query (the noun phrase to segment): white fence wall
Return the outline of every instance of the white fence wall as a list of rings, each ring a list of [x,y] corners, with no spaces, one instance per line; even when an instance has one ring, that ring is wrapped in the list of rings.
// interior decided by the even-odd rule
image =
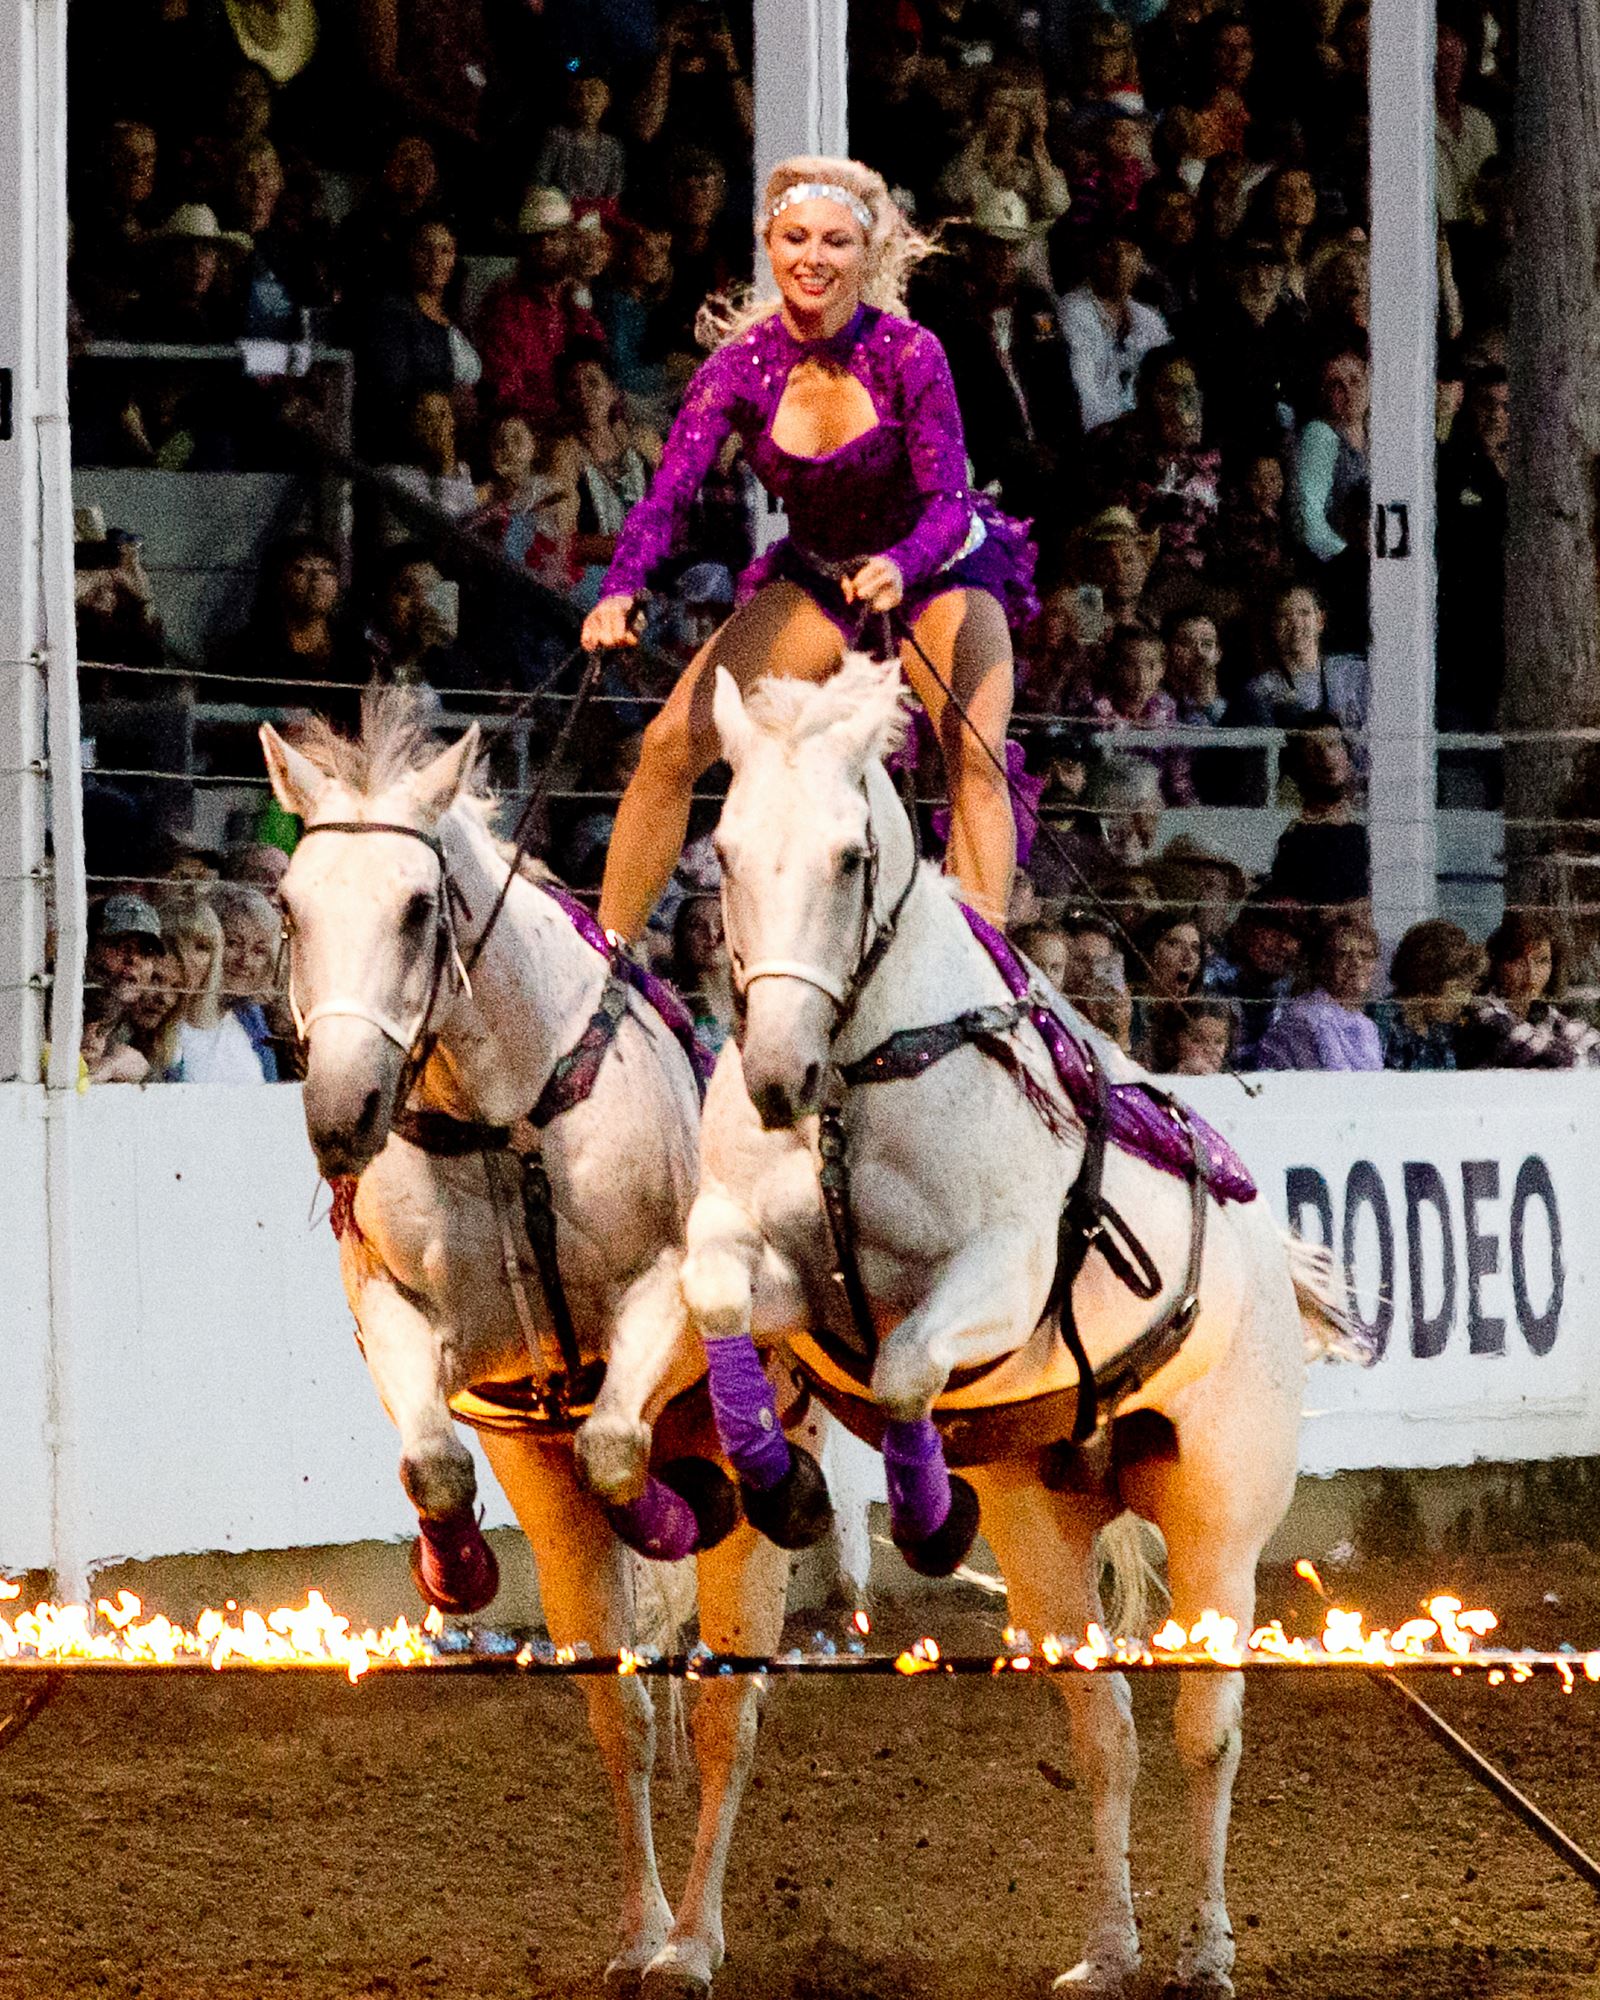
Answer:
[[[325,1210],[292,1087],[241,1092],[173,1086],[95,1089],[76,1102],[75,1324],[62,1347],[68,1362],[78,1562],[196,1550],[292,1547],[408,1534],[412,1517],[394,1476],[395,1446],[352,1339]],[[1365,1315],[1388,1328],[1384,1357],[1370,1372],[1322,1367],[1311,1374],[1302,1466],[1309,1472],[1600,1453],[1600,1244],[1589,1224],[1592,1134],[1600,1130],[1600,1073],[1571,1076],[1269,1076],[1252,1100],[1230,1079],[1195,1081],[1186,1094],[1242,1148],[1274,1209],[1349,1247]],[[10,1227],[0,1233],[0,1381],[0,1571],[51,1562],[51,1446],[46,1434],[50,1313],[43,1204],[43,1091],[0,1087],[0,1183],[11,1192]],[[510,1517],[485,1468],[484,1491],[492,1524]],[[874,1483],[875,1462],[852,1459],[862,1484]]]

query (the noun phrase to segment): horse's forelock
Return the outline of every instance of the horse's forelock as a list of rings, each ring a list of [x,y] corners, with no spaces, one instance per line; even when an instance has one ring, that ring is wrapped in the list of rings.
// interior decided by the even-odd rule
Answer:
[[[373,800],[434,759],[442,748],[415,689],[389,687],[367,689],[362,696],[360,732],[354,736],[344,734],[321,716],[313,716],[294,733],[294,745],[318,770],[359,799]],[[475,781],[460,803],[483,810],[492,803]]]
[[[865,654],[847,653],[839,670],[825,682],[817,683],[785,677],[766,677],[757,682],[746,698],[746,711],[752,723],[766,735],[792,748],[841,723],[869,721],[880,736],[882,755],[892,754],[904,738],[908,715],[906,690],[900,676]]]

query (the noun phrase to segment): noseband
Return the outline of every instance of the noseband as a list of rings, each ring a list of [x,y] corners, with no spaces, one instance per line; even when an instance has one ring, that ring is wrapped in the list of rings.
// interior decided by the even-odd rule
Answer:
[[[408,1069],[417,1069],[416,1054],[436,1005],[447,966],[452,968],[458,988],[470,994],[470,983],[456,937],[453,904],[461,895],[449,872],[442,844],[436,835],[400,823],[323,821],[305,828],[302,839],[325,833],[401,835],[422,843],[435,857],[439,866],[433,970],[425,1003],[408,1027],[357,999],[337,998],[322,1002],[303,1013],[295,995],[291,951],[288,1001],[298,1037],[303,1044],[318,1021],[329,1018],[354,1018],[375,1028],[406,1057]],[[286,946],[291,935],[286,928]]]
[[[873,926],[881,866],[881,851],[871,816],[870,797],[863,782],[863,795],[868,797],[868,829],[857,950],[853,970],[843,977],[803,960],[767,957],[746,967],[730,944],[729,953],[739,1040],[741,1044],[749,987],[762,978],[790,978],[811,986],[832,1001],[836,1012],[829,1039],[835,1042],[851,1020],[861,996],[893,942],[899,921],[917,879],[918,857],[914,851],[911,868],[890,912]]]

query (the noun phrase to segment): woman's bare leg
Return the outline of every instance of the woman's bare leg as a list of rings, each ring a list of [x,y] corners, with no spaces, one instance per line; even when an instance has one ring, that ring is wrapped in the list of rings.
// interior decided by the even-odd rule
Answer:
[[[744,689],[763,674],[823,681],[837,669],[843,653],[839,632],[803,590],[780,581],[763,588],[716,632],[684,671],[664,706],[646,728],[639,765],[620,802],[606,860],[599,910],[600,924],[631,941],[640,936],[681,854],[687,832],[693,785],[719,754],[712,708],[716,667],[725,667]]]
[[[1013,660],[1009,631],[998,601],[987,592],[957,589],[942,594],[926,607],[912,629],[945,683],[961,701],[1000,768],[972,738],[963,719],[910,645],[902,649],[902,664],[911,687],[926,708],[942,746],[952,807],[947,866],[960,882],[972,906],[995,923],[1004,925],[1017,855],[1015,817],[1005,776],[1006,736],[1014,693]]]

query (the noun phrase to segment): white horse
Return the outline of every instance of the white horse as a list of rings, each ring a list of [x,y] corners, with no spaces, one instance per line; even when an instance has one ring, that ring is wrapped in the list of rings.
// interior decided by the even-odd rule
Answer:
[[[475,1463],[453,1427],[451,1399],[478,1415],[489,1460],[533,1546],[548,1631],[555,1643],[609,1654],[640,1642],[634,1601],[641,1565],[617,1535],[646,1495],[683,1515],[683,1502],[649,1474],[653,1422],[665,1412],[679,1449],[700,1454],[679,1481],[697,1510],[699,1612],[701,1637],[715,1650],[767,1654],[780,1640],[789,1557],[718,1502],[717,1444],[703,1396],[687,1398],[705,1362],[685,1328],[678,1287],[682,1232],[694,1180],[698,1095],[688,1059],[652,1008],[628,998],[587,1093],[526,1141],[538,1144],[553,1201],[555,1246],[583,1368],[568,1366],[523,1218],[521,1163],[486,1128],[517,1128],[613,991],[606,961],[548,892],[508,867],[472,789],[478,731],[438,752],[400,697],[370,708],[358,743],[316,730],[296,749],[267,727],[261,733],[274,793],[307,827],[283,884],[294,999],[308,1048],[303,1106],[322,1173],[355,1196],[340,1242],[342,1273],[369,1371],[402,1441],[401,1476],[422,1526],[415,1565],[424,1594],[453,1609],[477,1609],[494,1593],[493,1561],[474,1518]],[[663,1894],[653,1849],[649,1787],[656,1738],[652,1698],[638,1678],[585,1679],[590,1718],[616,1797],[624,1887],[620,1942],[607,1983],[661,2000],[706,1993],[723,1954],[722,1877],[757,1732],[757,1684],[711,1680],[700,1692],[693,1725],[703,1793],[694,1858],[676,1920]],[[568,1423],[532,1427],[517,1416],[519,1378],[580,1398],[575,1377],[601,1358],[611,1363],[597,1407],[606,1506],[584,1479]],[[504,904],[467,980],[463,963],[504,891]],[[413,1086],[411,1052],[428,1034],[432,1052]]]
[[[897,1033],[1016,1003],[943,880],[918,863],[911,828],[881,761],[900,739],[903,698],[898,673],[857,657],[826,684],[765,680],[744,701],[731,677],[719,673],[714,714],[733,777],[718,831],[728,943],[746,1011],[740,1046],[725,1049],[708,1095],[683,1286],[691,1318],[707,1340],[785,1340],[829,1403],[874,1427],[939,1420],[981,1503],[982,1527],[1008,1581],[1011,1621],[1034,1635],[1079,1633],[1101,1616],[1097,1532],[1121,1520],[1107,1547],[1123,1585],[1137,1585],[1141,1539],[1124,1507],[1158,1527],[1167,1542],[1173,1615],[1189,1624],[1208,1606],[1251,1629],[1258,1553],[1287,1508],[1295,1480],[1305,1354],[1341,1330],[1341,1305],[1326,1267],[1280,1234],[1262,1200],[1194,1205],[1186,1181],[1115,1148],[1104,1159],[1104,1193],[1149,1252],[1170,1310],[1185,1291],[1199,1213],[1205,1224],[1193,1329],[1174,1356],[1122,1402],[1098,1475],[1092,1455],[1025,1441],[1037,1399],[1078,1380],[1053,1317],[1047,1320],[1063,1205],[1086,1150],[1039,1035],[1026,1018],[1007,1030],[999,1059],[968,1040],[901,1081],[860,1082],[843,1099],[858,1268],[875,1332],[869,1386],[839,1358],[856,1331],[834,1281],[836,1254],[819,1191],[818,1108],[838,1095],[838,1072]],[[1060,1680],[1093,1806],[1095,1876],[1084,1956],[1056,1985],[1075,1994],[1122,1994],[1140,1962],[1127,1855],[1138,1746],[1124,1677]],[[1242,1676],[1185,1677],[1176,1700],[1176,1741],[1191,1795],[1198,1904],[1175,1967],[1177,1991],[1228,1995],[1234,1947],[1224,1897],[1224,1843],[1241,1744]],[[1075,1288],[1076,1319],[1093,1369],[1124,1353],[1158,1313],[1092,1253]],[[1143,1074],[1101,1043],[1114,1082]]]

